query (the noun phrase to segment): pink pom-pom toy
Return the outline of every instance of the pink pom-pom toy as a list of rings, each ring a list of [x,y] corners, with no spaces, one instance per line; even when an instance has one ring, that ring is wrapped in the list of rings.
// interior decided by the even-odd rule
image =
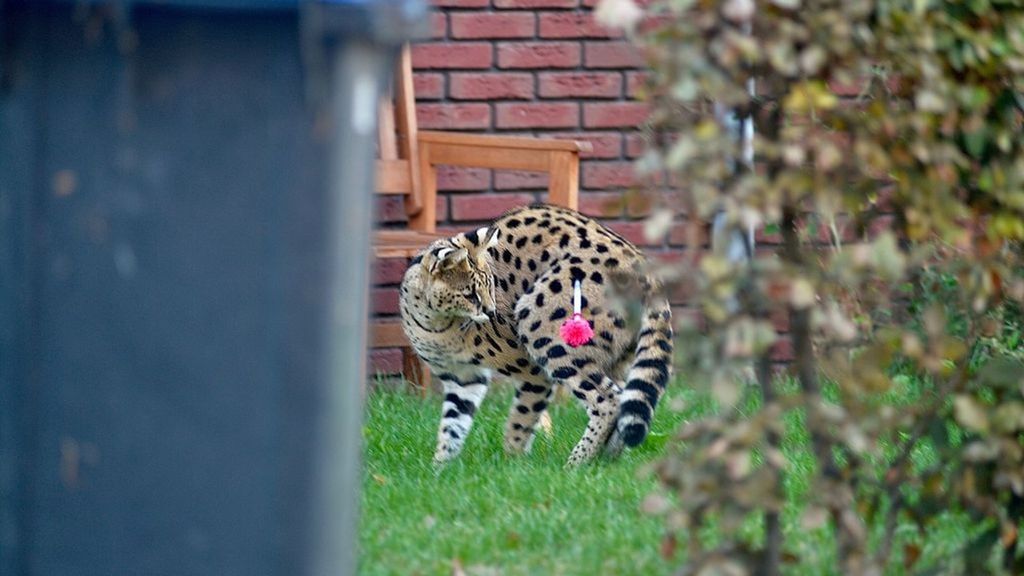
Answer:
[[[574,313],[571,318],[565,321],[560,328],[560,334],[563,340],[569,345],[573,347],[577,347],[585,344],[592,339],[594,332],[589,322],[579,313]]]
[[[560,328],[560,335],[564,342],[573,347],[578,347],[583,345],[590,341],[594,336],[594,332],[590,322],[583,317],[581,311],[581,292],[579,279],[574,282],[574,314],[562,324]]]

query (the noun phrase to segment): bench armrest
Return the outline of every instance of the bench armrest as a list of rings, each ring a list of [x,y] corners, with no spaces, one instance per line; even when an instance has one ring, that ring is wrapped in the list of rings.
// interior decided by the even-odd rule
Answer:
[[[592,148],[590,143],[571,140],[427,131],[418,132],[421,177],[425,188],[436,194],[436,167],[441,165],[540,172],[549,174],[549,203],[578,210],[579,164],[580,152],[589,152]]]

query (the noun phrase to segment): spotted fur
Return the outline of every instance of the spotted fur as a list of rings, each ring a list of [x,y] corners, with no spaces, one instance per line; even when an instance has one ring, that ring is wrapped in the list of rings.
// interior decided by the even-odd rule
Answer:
[[[415,259],[403,278],[400,300],[403,327],[414,348],[440,378],[445,394],[434,461],[444,463],[459,454],[494,372],[517,382],[515,399],[505,426],[505,448],[510,454],[529,451],[538,421],[548,406],[555,385],[563,385],[587,408],[589,419],[586,430],[567,461],[570,466],[586,462],[603,450],[615,454],[623,445],[635,446],[645,439],[655,407],[668,382],[672,355],[671,313],[667,302],[644,270],[644,256],[626,240],[578,212],[546,205],[534,205],[508,212],[487,227],[434,242]],[[572,286],[576,280],[581,280],[583,315],[591,322],[596,336],[588,343],[574,349],[560,340],[559,327],[572,312]]]

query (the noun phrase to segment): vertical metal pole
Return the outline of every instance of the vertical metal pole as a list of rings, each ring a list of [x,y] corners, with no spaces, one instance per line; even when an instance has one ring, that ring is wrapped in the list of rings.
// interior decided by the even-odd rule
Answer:
[[[744,262],[752,259],[755,243],[754,230],[752,225],[743,230],[736,226],[727,226],[724,212],[719,211],[714,217],[712,224],[712,249],[714,253],[725,256],[730,262]],[[754,150],[753,146],[754,130],[753,120],[750,116],[739,119],[733,111],[728,111],[720,106],[716,106],[716,112],[740,142],[742,149],[741,158],[736,160],[733,166],[733,170],[754,170]],[[748,91],[752,97],[755,93],[755,81],[751,78],[748,82]]]
[[[355,574],[357,567],[356,544],[361,472],[362,389],[366,375],[365,356],[371,227],[373,222],[374,134],[376,123],[376,107],[383,77],[392,54],[384,47],[360,40],[343,40],[335,46],[330,65],[330,107],[333,135],[329,158],[328,255],[327,315],[324,327],[324,360],[314,450],[312,557],[311,573],[316,576],[343,576]]]

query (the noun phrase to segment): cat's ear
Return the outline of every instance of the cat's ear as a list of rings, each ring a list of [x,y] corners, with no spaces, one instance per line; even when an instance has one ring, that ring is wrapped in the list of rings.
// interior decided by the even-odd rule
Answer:
[[[438,250],[434,255],[429,267],[430,272],[433,274],[453,268],[467,261],[468,257],[468,251],[464,248],[455,248],[445,247]]]
[[[464,235],[466,242],[471,249],[478,250],[485,250],[497,246],[499,239],[499,231],[497,228],[485,226]]]
[[[498,229],[494,227],[481,227],[472,233],[474,246],[473,251],[477,264],[482,266],[486,260],[487,253],[488,249],[497,246],[500,238]]]
[[[478,229],[478,236],[483,239],[480,245],[486,248],[492,248],[498,245],[500,238],[499,228],[494,227]],[[485,233],[481,234],[485,229]]]

